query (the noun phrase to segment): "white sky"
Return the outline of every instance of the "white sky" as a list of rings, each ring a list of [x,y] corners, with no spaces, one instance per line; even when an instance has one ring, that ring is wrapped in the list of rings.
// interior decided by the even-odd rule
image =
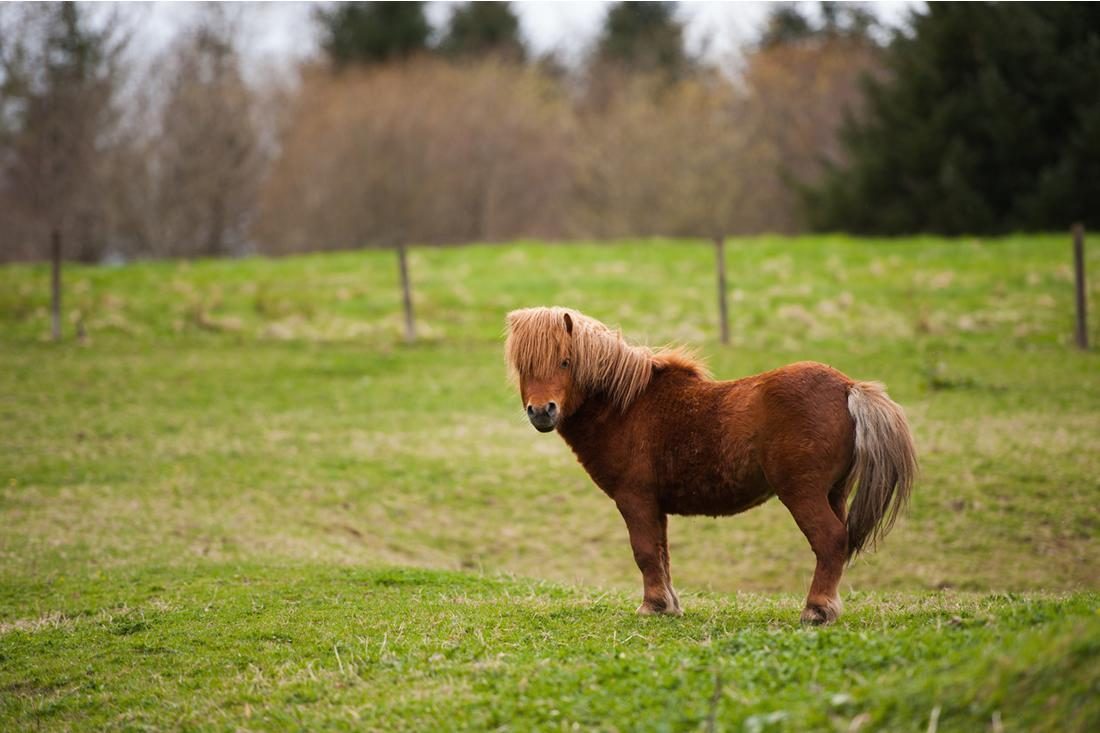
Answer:
[[[242,52],[249,61],[280,66],[292,64],[316,52],[317,34],[312,15],[315,4],[306,2],[246,2],[226,4],[238,18],[241,26]],[[531,50],[537,55],[555,49],[575,61],[597,35],[610,3],[587,0],[558,2],[538,1],[512,3],[521,21],[522,32]],[[694,51],[705,49],[707,58],[720,62],[731,58],[740,45],[755,38],[766,18],[769,2],[678,2],[678,14],[685,21],[688,48]],[[155,3],[126,3],[122,9],[127,23],[132,25],[138,53],[153,55],[164,48],[179,29],[187,25],[198,4],[191,2],[159,2]],[[924,4],[896,0],[866,4],[890,25],[901,24],[910,9]],[[449,16],[451,2],[429,2],[427,15],[437,29]],[[818,3],[809,3],[815,12]]]

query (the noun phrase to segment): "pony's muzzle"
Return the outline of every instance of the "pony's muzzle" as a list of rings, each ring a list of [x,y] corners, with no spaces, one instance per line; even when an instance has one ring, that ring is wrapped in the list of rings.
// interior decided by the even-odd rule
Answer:
[[[536,406],[532,404],[528,404],[526,409],[528,417],[533,426],[541,432],[550,432],[555,428],[560,414],[557,404],[551,401],[542,406]]]

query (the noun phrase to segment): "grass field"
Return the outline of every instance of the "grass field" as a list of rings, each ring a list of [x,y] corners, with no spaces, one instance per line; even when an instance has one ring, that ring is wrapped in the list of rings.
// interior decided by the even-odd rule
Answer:
[[[666,241],[419,249],[410,254],[421,341],[404,346],[393,253],[361,252],[291,258],[66,268],[66,342],[48,343],[47,268],[0,267],[0,729],[282,729],[929,730],[1096,730],[1100,724],[1100,361],[1072,348],[1072,275],[1066,238],[866,241],[835,238],[734,240],[729,249],[732,344],[716,344],[712,250],[703,243]],[[641,586],[615,506],[592,485],[559,438],[532,430],[505,378],[500,336],[507,309],[551,302],[576,307],[651,345],[675,341],[697,345],[718,378],[733,378],[804,358],[827,362],[856,378],[883,380],[911,417],[923,468],[910,511],[877,554],[857,560],[841,583],[847,612],[834,627],[806,631],[796,623],[814,561],[804,539],[777,501],[732,519],[674,518],[670,525],[673,573],[687,613],[682,619],[636,618]]]

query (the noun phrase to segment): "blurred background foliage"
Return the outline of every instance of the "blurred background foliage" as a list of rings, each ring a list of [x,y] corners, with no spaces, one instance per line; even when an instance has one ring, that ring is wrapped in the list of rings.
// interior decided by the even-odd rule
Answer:
[[[443,27],[432,29],[422,2],[321,4],[314,16],[322,55],[303,63],[293,78],[246,79],[233,9],[213,3],[152,64],[137,64],[126,51],[140,31],[115,18],[95,22],[84,4],[19,4],[0,9],[0,260],[46,258],[52,229],[60,231],[67,257],[85,261],[274,253],[412,244],[640,235],[708,236],[819,230],[877,234],[1064,230],[1073,220],[1100,227],[1100,65],[1100,7],[1093,4],[918,5],[903,28],[883,29],[869,6],[843,3],[776,4],[755,41],[741,49],[737,65],[720,68],[688,52],[676,4],[621,2],[609,6],[602,29],[579,64],[529,52],[510,3],[455,3]]]

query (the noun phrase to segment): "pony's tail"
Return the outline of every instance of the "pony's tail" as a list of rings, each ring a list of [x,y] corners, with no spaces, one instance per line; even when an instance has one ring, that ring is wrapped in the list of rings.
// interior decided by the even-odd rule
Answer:
[[[874,548],[890,529],[900,512],[907,504],[917,472],[916,453],[907,420],[902,408],[888,397],[882,384],[874,382],[856,382],[849,387],[848,408],[855,424],[855,445],[852,466],[845,480],[845,496],[859,483],[847,515],[848,559],[867,547]]]

